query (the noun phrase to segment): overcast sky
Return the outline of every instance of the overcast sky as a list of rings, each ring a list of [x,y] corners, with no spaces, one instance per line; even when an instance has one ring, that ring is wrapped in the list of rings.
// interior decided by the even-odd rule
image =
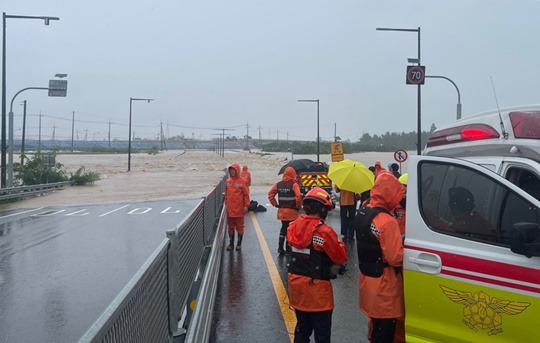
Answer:
[[[376,31],[376,27],[421,28],[421,61],[428,75],[441,75],[452,79],[460,89],[464,116],[497,108],[491,78],[494,83],[500,108],[539,103],[540,64],[539,60],[540,2],[533,0],[372,0],[271,0],[191,1],[169,0],[101,0],[85,1],[63,0],[2,0],[0,10],[12,15],[55,16],[61,19],[46,26],[39,20],[7,19],[7,108],[15,93],[24,87],[46,87],[56,73],[67,73],[69,85],[67,98],[48,97],[46,91],[32,90],[20,94],[14,104],[16,137],[20,137],[22,122],[22,100],[28,100],[27,137],[37,139],[39,122],[37,114],[42,113],[42,138],[50,139],[54,130],[57,139],[71,139],[71,118],[74,110],[76,139],[106,139],[110,120],[112,138],[128,139],[129,97],[154,98],[154,102],[133,101],[133,127],[136,137],[156,137],[162,121],[164,134],[212,138],[220,132],[212,129],[231,128],[230,135],[244,136],[249,121],[249,136],[267,138],[316,140],[316,103],[299,103],[296,99],[320,99],[320,134],[323,140],[332,140],[336,124],[338,137],[355,141],[364,133],[405,132],[416,131],[417,105],[417,87],[405,84],[407,58],[417,58],[417,33]],[[429,78],[422,88],[422,128],[449,123],[456,118],[457,92],[449,81]]]

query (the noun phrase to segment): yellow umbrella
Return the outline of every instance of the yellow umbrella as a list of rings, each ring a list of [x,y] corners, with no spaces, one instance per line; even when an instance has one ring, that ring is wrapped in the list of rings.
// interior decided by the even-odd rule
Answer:
[[[345,160],[331,164],[329,167],[328,177],[341,189],[351,191],[359,194],[372,188],[374,183],[374,173],[371,171],[360,162],[353,161],[345,158]]]

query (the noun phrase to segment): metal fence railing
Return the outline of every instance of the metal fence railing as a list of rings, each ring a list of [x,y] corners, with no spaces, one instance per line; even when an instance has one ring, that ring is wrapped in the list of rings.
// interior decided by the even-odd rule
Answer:
[[[4,188],[0,188],[0,201],[5,200],[20,199],[32,196],[35,196],[49,192],[63,187],[72,185],[71,180],[66,182],[61,182],[44,184],[24,186],[10,187]]]
[[[78,343],[117,342],[172,342],[175,336],[182,335],[182,342],[207,342],[212,319],[207,310],[213,307],[220,267],[222,245],[226,223],[224,212],[224,200],[225,176],[212,192],[200,201],[197,205],[175,228],[166,231],[167,237],[122,291],[89,330],[84,334]],[[191,311],[189,297],[194,294],[197,298],[195,311]]]

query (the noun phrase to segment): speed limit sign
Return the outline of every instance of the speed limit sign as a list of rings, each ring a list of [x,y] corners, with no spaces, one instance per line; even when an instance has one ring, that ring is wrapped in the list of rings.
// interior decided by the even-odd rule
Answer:
[[[407,71],[406,84],[423,85],[425,80],[425,66],[407,66]]]

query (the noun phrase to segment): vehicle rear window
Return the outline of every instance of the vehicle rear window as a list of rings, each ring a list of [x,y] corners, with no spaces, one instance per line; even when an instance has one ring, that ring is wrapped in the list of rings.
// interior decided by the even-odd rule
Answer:
[[[514,132],[514,136],[517,138],[536,139],[540,139],[540,112],[536,111],[531,111],[529,112],[512,112],[509,114],[512,126]]]

